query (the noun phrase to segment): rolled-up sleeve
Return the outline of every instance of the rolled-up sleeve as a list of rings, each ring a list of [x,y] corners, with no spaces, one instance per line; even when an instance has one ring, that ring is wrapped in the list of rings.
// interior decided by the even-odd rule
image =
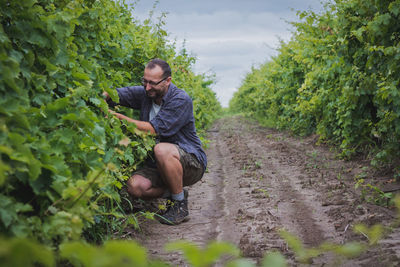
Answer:
[[[158,135],[165,137],[169,137],[176,134],[179,130],[189,122],[193,111],[192,100],[187,96],[183,95],[178,98],[174,99],[174,101],[170,101],[167,105],[162,107],[160,111],[150,122]]]

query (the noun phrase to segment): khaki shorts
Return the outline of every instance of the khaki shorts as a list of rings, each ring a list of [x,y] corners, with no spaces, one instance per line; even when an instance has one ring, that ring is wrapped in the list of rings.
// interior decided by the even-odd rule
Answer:
[[[199,181],[202,177],[204,173],[204,169],[201,163],[197,159],[195,155],[186,152],[178,146],[176,145],[179,152],[180,158],[180,162],[183,168],[183,186],[187,186],[192,185]],[[153,187],[167,187],[160,174],[157,168],[152,167],[148,166],[144,166],[144,167],[134,172],[133,175],[139,175],[144,177],[150,180]]]

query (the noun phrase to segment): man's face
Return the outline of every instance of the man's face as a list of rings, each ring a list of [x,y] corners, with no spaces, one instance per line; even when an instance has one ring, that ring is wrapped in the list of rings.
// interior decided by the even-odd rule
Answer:
[[[160,104],[162,98],[167,91],[170,83],[171,81],[171,77],[164,77],[163,74],[161,67],[157,66],[152,69],[145,68],[144,72],[143,81],[143,85],[146,91],[147,96],[157,103]]]

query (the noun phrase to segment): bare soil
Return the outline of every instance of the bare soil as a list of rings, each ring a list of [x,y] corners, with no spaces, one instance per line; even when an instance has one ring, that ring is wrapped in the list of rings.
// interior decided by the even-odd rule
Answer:
[[[327,145],[317,145],[318,136],[299,138],[286,133],[262,127],[255,122],[238,116],[219,119],[208,133],[209,142],[207,152],[209,165],[206,173],[201,181],[189,188],[189,206],[191,220],[177,226],[162,225],[155,221],[148,220],[142,223],[140,232],[130,231],[132,236],[148,249],[150,255],[178,266],[188,266],[180,253],[165,252],[164,245],[169,242],[182,239],[191,241],[203,247],[212,240],[229,241],[241,249],[243,256],[258,263],[267,252],[277,250],[285,256],[291,266],[301,266],[295,254],[280,236],[277,230],[284,229],[300,238],[306,247],[315,247],[326,241],[342,244],[352,241],[368,242],[366,235],[354,233],[354,226],[360,222],[368,226],[378,223],[388,226],[396,219],[396,212],[393,207],[376,205],[370,202],[379,200],[384,204],[385,200],[376,195],[371,195],[375,190],[368,191],[367,183],[378,182],[372,186],[386,187],[395,192],[400,187],[398,183],[390,179],[390,173],[379,172],[371,168],[367,160],[357,159],[350,161],[341,160]],[[309,262],[314,266],[400,266],[400,232],[398,228],[391,228],[379,243],[355,259],[343,259],[333,255],[322,255]],[[365,178],[364,186],[354,187],[359,178]],[[365,197],[371,197],[371,201],[365,201]]]

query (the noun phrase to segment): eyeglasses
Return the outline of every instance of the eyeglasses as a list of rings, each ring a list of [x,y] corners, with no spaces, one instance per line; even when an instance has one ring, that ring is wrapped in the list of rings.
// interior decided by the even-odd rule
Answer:
[[[155,86],[159,84],[168,78],[169,77],[164,77],[163,79],[157,82],[150,81],[146,80],[143,78],[142,77],[142,82],[143,86],[147,86],[145,85],[150,84],[151,86]]]

